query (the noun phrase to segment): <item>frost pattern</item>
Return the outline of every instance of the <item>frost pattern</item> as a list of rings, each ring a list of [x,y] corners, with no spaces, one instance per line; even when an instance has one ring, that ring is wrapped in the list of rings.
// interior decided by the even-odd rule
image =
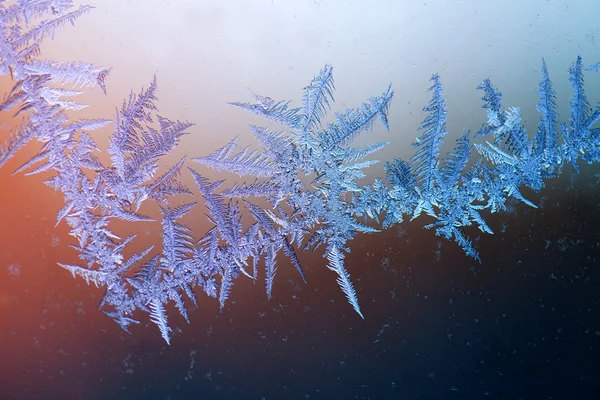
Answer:
[[[541,114],[537,131],[531,140],[522,123],[520,108],[503,108],[501,94],[487,78],[479,87],[488,119],[474,135],[464,131],[448,154],[439,154],[446,136],[447,114],[441,79],[436,73],[431,77],[431,97],[415,143],[416,153],[409,161],[397,159],[384,165],[386,176],[362,187],[358,182],[376,161],[368,157],[388,144],[382,141],[363,148],[351,147],[355,138],[371,129],[378,120],[388,130],[388,114],[394,91],[390,87],[357,107],[335,114],[324,123],[334,101],[333,67],[326,65],[303,90],[301,107],[252,93],[253,102],[230,104],[279,124],[281,131],[259,126],[249,127],[262,148],[238,150],[236,139],[211,154],[191,159],[197,163],[218,171],[227,171],[252,179],[221,191],[222,181],[212,182],[195,169],[187,168],[208,211],[212,228],[196,241],[182,219],[196,203],[170,206],[170,198],[194,193],[178,180],[185,162],[183,158],[158,177],[160,159],[171,152],[194,124],[167,119],[157,114],[156,79],[138,94],[131,93],[118,111],[115,120],[70,120],[64,111],[86,107],[68,98],[79,94],[78,88],[99,86],[106,93],[105,81],[111,69],[80,62],[39,60],[41,42],[67,22],[72,23],[93,8],[84,5],[74,11],[71,0],[21,0],[7,7],[0,3],[0,74],[9,74],[14,84],[0,104],[0,111],[11,111],[20,124],[0,145],[0,167],[32,138],[44,143],[40,152],[14,171],[30,174],[51,170],[55,173],[45,183],[64,194],[65,205],[57,214],[57,224],[64,220],[70,227],[81,262],[59,266],[105,290],[99,307],[126,331],[139,322],[131,317],[136,309],[145,310],[168,344],[172,336],[164,306],[171,301],[189,323],[185,297],[195,305],[199,289],[225,305],[239,276],[257,281],[259,266],[264,266],[264,283],[267,296],[271,297],[279,265],[277,255],[283,253],[303,281],[307,281],[298,253],[323,246],[324,264],[336,275],[338,284],[357,315],[363,317],[351,276],[344,261],[350,249],[347,243],[359,233],[373,233],[427,213],[434,221],[425,227],[456,243],[471,257],[481,260],[464,228],[474,226],[485,233],[493,233],[483,215],[504,210],[509,197],[537,207],[521,193],[524,187],[538,192],[544,185],[544,179],[557,177],[565,163],[600,161],[600,128],[594,127],[600,116],[600,109],[593,110],[585,96],[581,57],[568,70],[573,93],[568,122],[559,122],[554,91],[543,59],[537,109]],[[110,220],[150,221],[138,211],[147,200],[158,202],[162,215],[162,248],[157,253],[152,246],[126,259],[122,253],[135,236],[122,238],[110,230]],[[109,144],[110,165],[105,165],[93,154],[99,150],[89,132],[112,123],[114,128]],[[246,228],[241,223],[242,206],[250,212],[255,221]],[[257,197],[271,206],[260,208]],[[586,70],[598,71],[598,62]]]

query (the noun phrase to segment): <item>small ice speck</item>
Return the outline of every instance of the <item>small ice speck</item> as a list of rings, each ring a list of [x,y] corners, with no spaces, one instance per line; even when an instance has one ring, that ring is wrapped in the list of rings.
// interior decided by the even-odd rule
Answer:
[[[21,269],[19,265],[15,264],[12,264],[7,267],[8,274],[12,277],[18,277],[21,273]]]

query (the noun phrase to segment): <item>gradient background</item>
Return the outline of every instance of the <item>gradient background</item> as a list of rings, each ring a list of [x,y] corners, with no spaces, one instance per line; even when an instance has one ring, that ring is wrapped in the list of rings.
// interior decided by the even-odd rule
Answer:
[[[569,168],[538,195],[528,196],[542,206],[537,211],[514,203],[508,213],[488,218],[495,235],[475,237],[484,264],[466,258],[455,244],[439,240],[418,221],[353,240],[347,262],[366,320],[361,320],[350,308],[320,252],[300,255],[309,283],[305,285],[282,258],[271,300],[265,299],[263,279],[255,285],[240,277],[222,314],[217,301],[198,294],[199,309],[190,309],[190,326],[169,306],[169,322],[176,332],[169,347],[145,314],[136,315],[142,322],[128,335],[96,308],[103,292],[55,265],[77,262],[65,222],[54,228],[55,214],[62,206],[62,196],[41,183],[51,174],[28,177],[10,173],[41,147],[33,142],[0,170],[0,399],[343,399],[436,398],[545,399],[590,398],[600,390],[600,309],[598,168],[585,166],[578,176]],[[530,134],[537,126],[537,87],[542,56],[547,62],[564,122],[571,93],[566,70],[579,54],[587,65],[600,61],[598,15],[600,3],[589,1],[428,1],[157,1],[89,0],[96,9],[46,43],[42,57],[58,60],[82,60],[113,68],[107,81],[108,96],[95,87],[77,99],[91,106],[73,116],[111,118],[132,89],[137,93],[158,75],[160,115],[197,124],[164,165],[172,165],[179,157],[207,155],[240,134],[239,144],[254,144],[248,125],[265,122],[225,103],[251,100],[248,90],[299,105],[303,88],[325,63],[333,65],[337,90],[334,111],[356,106],[393,83],[395,94],[390,113],[390,134],[379,126],[356,141],[357,146],[389,139],[390,145],[376,156],[382,161],[409,157],[428,96],[429,78],[435,71],[441,75],[449,113],[446,151],[466,128],[477,129],[486,117],[476,87],[487,76],[503,92],[504,106],[520,106]],[[159,224],[121,224],[114,227],[119,234],[139,234],[131,252],[160,241]],[[199,205],[185,221],[199,238],[209,227]],[[599,97],[600,74],[585,74],[587,95],[593,105]],[[7,112],[0,114],[1,140],[15,123]],[[187,161],[204,175],[233,182],[233,175],[215,173]],[[111,128],[95,132],[94,139],[105,150]],[[364,182],[383,175],[379,163]],[[5,92],[12,83],[2,76],[0,85]],[[156,207],[149,205],[141,211],[157,216]]]

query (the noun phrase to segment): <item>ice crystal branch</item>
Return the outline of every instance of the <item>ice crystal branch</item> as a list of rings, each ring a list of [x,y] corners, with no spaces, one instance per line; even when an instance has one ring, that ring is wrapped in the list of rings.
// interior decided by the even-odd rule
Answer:
[[[111,165],[103,165],[94,153],[100,150],[89,133],[114,121],[99,119],[70,120],[64,111],[86,107],[66,98],[78,95],[80,88],[98,86],[105,92],[108,69],[81,62],[38,60],[41,42],[67,23],[73,23],[92,8],[85,5],[74,11],[70,0],[21,0],[6,8],[0,1],[0,74],[10,74],[14,83],[0,104],[0,111],[11,111],[19,127],[8,134],[0,148],[0,167],[33,138],[43,143],[41,150],[16,170],[30,174],[53,171],[46,184],[62,192],[66,203],[57,216],[57,224],[65,220],[76,243],[71,245],[79,253],[80,263],[58,264],[72,274],[105,290],[99,307],[128,333],[136,310],[146,311],[167,344],[172,339],[165,306],[171,302],[189,323],[186,298],[195,305],[197,290],[217,299],[223,310],[239,277],[258,281],[260,265],[264,267],[264,285],[268,299],[272,297],[282,253],[305,283],[307,279],[299,253],[323,247],[324,265],[334,273],[341,291],[358,315],[364,317],[346,261],[350,242],[358,233],[373,233],[425,214],[434,221],[424,227],[458,244],[468,256],[481,260],[467,233],[471,226],[492,235],[485,215],[504,210],[509,197],[536,207],[522,192],[525,188],[539,192],[547,179],[557,176],[568,162],[576,168],[580,159],[589,163],[600,161],[600,108],[592,109],[584,91],[583,64],[580,57],[568,70],[573,93],[567,122],[560,122],[554,91],[546,63],[542,60],[537,109],[540,113],[538,128],[532,137],[526,132],[519,107],[503,108],[501,92],[486,78],[479,87],[488,119],[474,135],[463,131],[448,154],[440,154],[447,133],[447,113],[441,77],[435,73],[431,78],[430,99],[415,143],[416,153],[410,160],[397,159],[384,164],[385,176],[368,185],[358,184],[366,169],[378,162],[368,157],[388,144],[382,141],[363,148],[351,147],[354,140],[380,123],[387,130],[393,92],[391,86],[353,109],[335,113],[327,124],[324,120],[335,104],[333,68],[327,64],[304,89],[300,108],[291,107],[292,102],[251,93],[254,102],[230,104],[281,125],[281,130],[251,125],[250,129],[261,145],[261,149],[238,148],[237,138],[210,154],[191,159],[199,164],[218,171],[228,171],[251,179],[222,190],[224,181],[211,181],[193,168],[188,169],[207,210],[211,228],[197,241],[183,219],[196,202],[170,205],[173,196],[194,194],[178,180],[185,161],[183,157],[162,175],[157,175],[162,158],[171,153],[193,124],[158,116],[156,78],[136,95],[133,91],[116,114],[108,149]],[[124,251],[136,236],[121,237],[110,230],[113,218],[134,222],[151,221],[138,211],[148,199],[157,203],[162,214],[162,248],[155,252],[153,245],[126,258]],[[248,226],[242,224],[242,208],[246,208],[255,221]],[[267,201],[270,207],[259,207],[257,197]],[[598,71],[598,63],[585,70]]]

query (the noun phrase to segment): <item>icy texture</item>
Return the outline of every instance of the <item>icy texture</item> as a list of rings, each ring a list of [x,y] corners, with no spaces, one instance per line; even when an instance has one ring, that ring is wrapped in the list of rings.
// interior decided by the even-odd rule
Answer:
[[[358,233],[378,232],[368,221],[386,228],[426,214],[436,221],[425,226],[454,241],[472,258],[480,258],[463,228],[473,225],[486,233],[492,233],[482,213],[502,211],[510,196],[535,207],[521,192],[524,187],[538,191],[545,185],[543,179],[557,176],[565,163],[600,161],[600,128],[593,127],[600,117],[600,109],[592,110],[584,91],[582,58],[578,58],[568,71],[573,91],[568,122],[560,124],[552,84],[543,60],[537,108],[541,115],[538,130],[531,140],[522,124],[519,108],[503,109],[501,93],[487,79],[479,86],[488,120],[473,136],[467,131],[458,138],[451,153],[440,155],[446,132],[447,115],[440,76],[431,77],[431,95],[410,162],[398,159],[385,164],[386,178],[362,187],[356,181],[365,176],[363,170],[377,162],[367,157],[387,145],[386,141],[363,148],[350,147],[355,137],[370,130],[378,120],[388,130],[388,114],[393,92],[389,87],[357,108],[334,114],[329,123],[323,122],[335,99],[332,67],[326,65],[304,90],[301,108],[252,93],[255,102],[231,104],[282,125],[281,131],[251,125],[251,130],[262,146],[261,150],[237,149],[236,139],[213,153],[192,160],[209,168],[254,178],[221,191],[222,181],[212,182],[193,169],[188,169],[205,204],[212,228],[197,241],[182,221],[195,202],[169,207],[169,197],[193,193],[178,181],[184,162],[183,158],[158,177],[159,160],[174,148],[193,125],[157,116],[156,79],[137,95],[132,93],[117,113],[116,120],[69,120],[64,112],[86,106],[66,99],[79,93],[75,88],[98,86],[104,91],[108,69],[80,62],[39,61],[41,42],[66,22],[73,23],[92,8],[88,5],[73,11],[70,0],[22,0],[6,8],[0,1],[0,74],[10,74],[15,85],[0,103],[0,111],[12,111],[20,121],[18,130],[10,133],[0,148],[0,166],[32,138],[44,143],[38,154],[16,170],[31,174],[53,169],[54,175],[45,182],[64,194],[65,206],[58,212],[57,223],[64,219],[69,225],[81,263],[60,265],[71,273],[106,289],[99,307],[127,331],[132,323],[140,323],[131,317],[138,308],[149,313],[165,341],[171,342],[165,307],[171,301],[187,321],[186,297],[195,305],[197,288],[225,305],[235,281],[241,275],[256,281],[259,266],[263,265],[267,297],[271,296],[278,266],[276,256],[283,252],[302,280],[307,281],[297,252],[323,246],[324,264],[337,275],[338,284],[355,311],[363,317],[352,280],[344,262],[350,240]],[[121,238],[110,230],[110,221],[115,218],[133,222],[150,220],[137,211],[147,199],[158,203],[162,212],[162,249],[158,253],[151,247],[126,259],[122,252],[135,237]],[[93,154],[98,149],[88,132],[113,122],[115,128],[108,148],[111,164],[104,166]],[[256,221],[248,227],[241,225],[241,207],[245,207]],[[263,198],[271,205],[264,209],[251,202],[253,198]],[[586,69],[597,72],[598,63]]]

